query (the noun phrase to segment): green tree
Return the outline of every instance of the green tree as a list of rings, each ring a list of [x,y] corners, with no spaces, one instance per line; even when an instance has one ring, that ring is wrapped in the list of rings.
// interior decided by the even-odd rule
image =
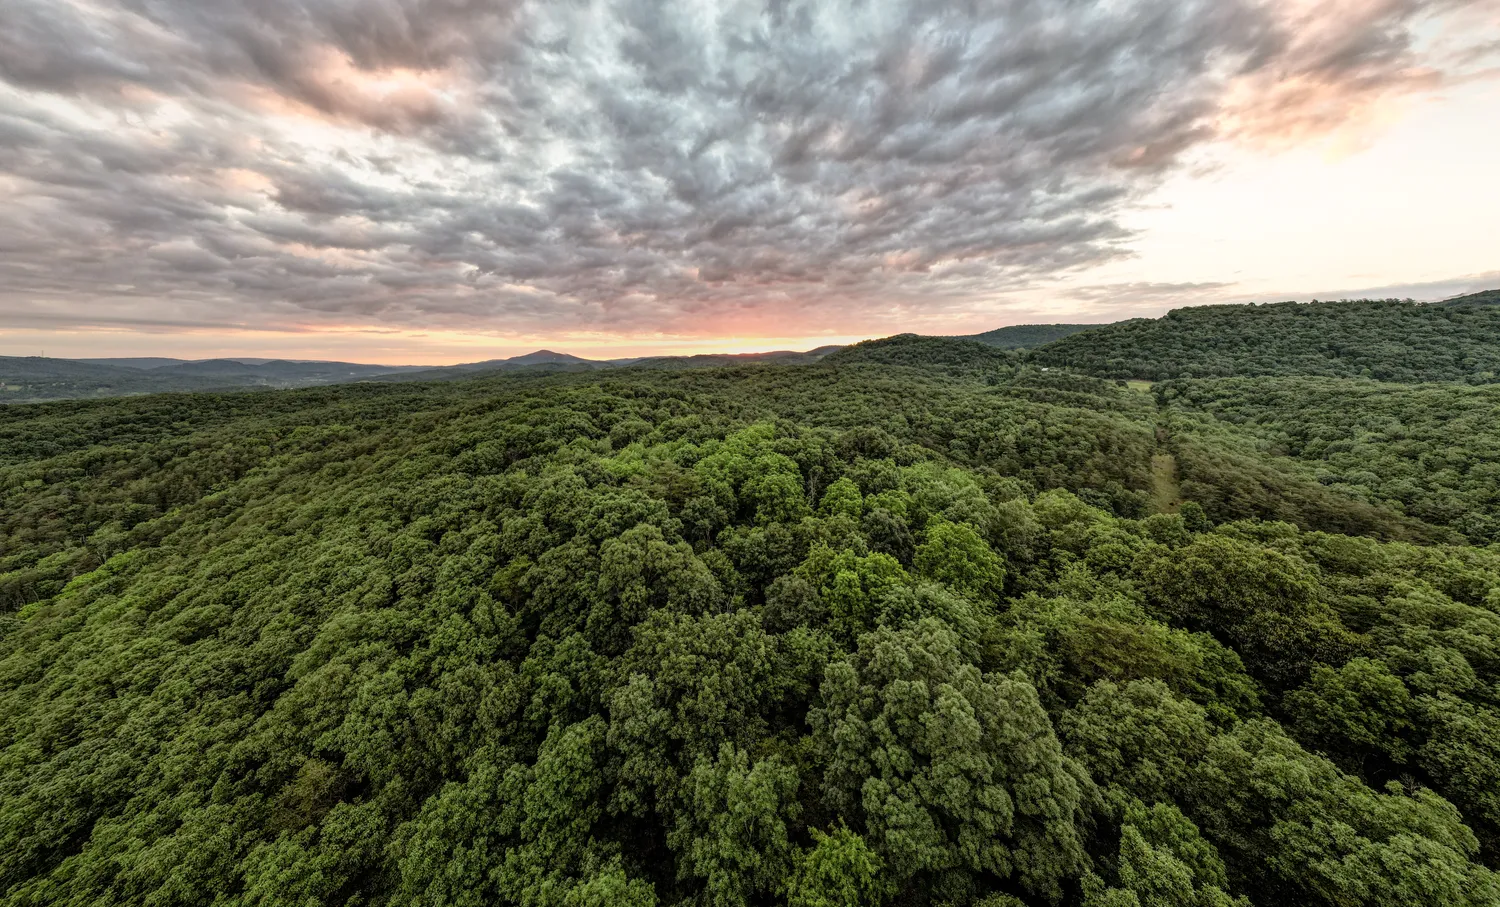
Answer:
[[[982,537],[969,525],[937,521],[929,525],[924,542],[916,551],[913,566],[917,572],[979,602],[995,602],[1004,594],[1005,566],[1003,560],[991,550]]]
[[[1354,658],[1337,669],[1322,665],[1316,666],[1307,685],[1287,696],[1285,708],[1291,718],[1291,727],[1302,742],[1329,755],[1348,768],[1357,766],[1361,757],[1369,753],[1384,754],[1397,763],[1404,762],[1410,754],[1409,738],[1413,708],[1412,700],[1405,685],[1381,663],[1367,658]]]
[[[1064,757],[1033,689],[1021,679],[983,674],[961,657],[957,637],[943,622],[929,618],[910,630],[879,629],[860,638],[858,654],[829,666],[822,688],[823,705],[810,717],[828,760],[823,796],[838,814],[861,817],[866,836],[899,885],[917,876],[955,870],[1018,880],[1031,891],[1055,897],[1064,880],[1080,871],[1083,855],[1079,827],[1083,782],[1081,772]]]
[[[794,850],[789,838],[788,824],[798,817],[797,791],[800,783],[797,771],[774,756],[751,764],[747,753],[726,742],[713,761],[700,757],[686,780],[685,808],[668,840],[680,855],[679,873],[704,880],[707,901],[717,907],[744,907],[757,894],[781,896],[792,873]]]
[[[811,830],[814,846],[800,855],[795,874],[792,878],[788,903],[793,907],[872,907],[881,903],[888,892],[888,882],[884,876],[884,865],[879,855],[858,835],[841,824],[829,834],[815,828]]]
[[[863,515],[863,499],[857,484],[847,477],[836,480],[826,488],[819,504],[820,512],[830,515],[844,514],[858,520]]]

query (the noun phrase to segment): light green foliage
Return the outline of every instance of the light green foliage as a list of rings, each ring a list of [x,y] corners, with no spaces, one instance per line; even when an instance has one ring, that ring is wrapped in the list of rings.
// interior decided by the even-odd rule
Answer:
[[[1111,905],[1116,904],[1137,907],[1249,907],[1246,898],[1229,896],[1227,871],[1215,848],[1201,837],[1196,826],[1171,804],[1159,803],[1149,808],[1133,799],[1126,808],[1120,828],[1120,844],[1115,870],[1119,887],[1107,887],[1096,877],[1085,880],[1085,904]]]
[[[962,470],[953,468],[943,468],[934,463],[929,462],[902,469],[901,474],[901,486],[909,503],[906,515],[915,527],[926,527],[929,521],[941,520],[982,525],[988,522],[993,509],[987,495],[973,476]]]
[[[841,514],[856,518],[863,514],[863,498],[857,484],[849,478],[845,477],[837,480],[826,489],[819,504],[820,512],[829,515]]]
[[[707,900],[718,907],[742,907],[757,893],[782,894],[791,875],[793,849],[788,836],[788,824],[798,818],[797,791],[800,781],[797,771],[774,756],[751,765],[747,753],[726,742],[713,762],[700,758],[686,780],[686,809],[668,839],[683,856],[679,873],[703,878]]]
[[[719,603],[723,595],[717,581],[685,542],[667,543],[658,527],[642,524],[603,542],[599,550],[600,567],[599,590],[606,600],[618,602],[617,608],[607,610],[603,616],[590,615],[590,622],[598,625],[610,622],[637,623],[655,606],[692,613],[707,609]]]
[[[915,552],[914,569],[920,574],[945,585],[980,602],[994,602],[1004,594],[1005,564],[989,547],[981,536],[969,525],[937,521],[928,526],[925,540]]]
[[[878,553],[862,556],[850,551],[835,551],[825,545],[818,545],[793,573],[817,593],[829,627],[842,639],[852,640],[860,633],[874,626],[882,600],[889,593],[908,583],[909,578],[898,562],[889,555]]]
[[[746,482],[743,493],[746,500],[756,507],[756,522],[763,525],[795,522],[809,512],[802,485],[801,477],[793,473],[771,472],[767,471]]]
[[[629,877],[615,862],[591,874],[584,879],[564,886],[560,907],[656,907],[658,900],[652,886],[647,882]]]
[[[879,855],[858,835],[842,825],[829,834],[814,828],[810,830],[813,846],[801,855],[792,883],[788,902],[791,907],[849,907],[853,905],[874,905],[882,902],[888,886],[884,876],[884,865]]]
[[[879,629],[860,638],[857,656],[829,666],[822,688],[823,705],[811,718],[822,746],[831,754],[823,788],[831,803],[846,815],[861,816],[869,839],[899,885],[913,875],[954,869],[1018,878],[1029,890],[1052,896],[1084,858],[1076,824],[1082,795],[1075,767],[1064,758],[1032,688],[1021,678],[984,675],[961,657],[955,633],[940,621],[929,619],[908,630]]]

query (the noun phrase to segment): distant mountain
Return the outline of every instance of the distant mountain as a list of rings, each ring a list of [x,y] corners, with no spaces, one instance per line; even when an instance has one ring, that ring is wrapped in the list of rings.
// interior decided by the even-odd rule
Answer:
[[[106,365],[90,362],[39,357],[0,357],[0,401],[11,403],[85,397],[108,397],[168,391],[198,391],[246,386],[250,381],[189,374],[163,376],[155,369]]]
[[[108,366],[149,370],[165,366],[183,364],[189,360],[159,357],[138,357],[136,358],[89,358],[70,360],[69,361]]]
[[[11,403],[90,397],[106,397],[168,392],[226,390],[253,388],[294,388],[350,382],[421,369],[413,366],[385,366],[335,362],[264,360],[249,363],[233,359],[218,359],[189,361],[151,357],[104,360],[76,360],[35,357],[0,357],[0,401]]]
[[[597,360],[590,360],[568,354],[547,350],[538,350],[531,353],[509,358],[486,360],[449,366],[419,367],[410,367],[398,373],[387,373],[372,378],[383,382],[442,381],[476,377],[486,373],[534,370],[585,371],[616,367],[613,362]]]
[[[524,355],[513,357],[507,360],[500,360],[511,366],[527,366],[547,364],[605,364],[575,356],[543,349]]]
[[[35,357],[0,357],[0,402],[14,403],[85,397],[106,397],[165,392],[272,388],[287,389],[371,380],[390,381],[452,380],[489,372],[528,369],[586,370],[617,367],[616,363],[592,360],[548,350],[540,350],[520,356],[443,367],[374,365],[333,361],[238,358],[187,360],[159,357],[129,357],[70,360]]]
[[[229,377],[272,386],[301,386],[352,381],[382,375],[422,369],[422,367],[370,365],[343,362],[268,360],[258,364],[231,359],[213,359],[182,363],[153,369],[152,373],[158,375],[184,375]]]
[[[811,364],[844,347],[836,345],[827,345],[807,351],[779,351],[739,354],[706,354],[650,357],[619,362],[634,367],[663,368],[706,368],[764,364],[785,365]]]
[[[815,363],[846,348],[828,344],[808,351],[783,350],[757,353],[638,357],[599,361],[546,349],[512,357],[445,366],[386,366],[332,361],[237,358],[186,360],[163,357],[127,357],[69,360],[32,357],[0,357],[0,402],[18,403],[84,397],[105,397],[167,392],[269,388],[286,389],[363,381],[396,382],[448,381],[479,377],[488,374],[527,371],[586,371],[621,368],[690,369],[756,365],[794,365]]]
[[[469,372],[493,370],[510,370],[524,368],[562,366],[607,367],[611,364],[606,361],[590,360],[568,354],[560,353],[548,350],[538,350],[531,353],[513,357],[487,360],[426,369],[426,371],[452,370]]]
[[[285,359],[261,357],[237,357],[217,357],[210,359],[186,359],[162,357],[133,357],[87,358],[73,359],[69,361],[146,370],[178,365],[197,365],[205,363],[235,363],[248,366],[256,366],[280,362],[329,366],[351,365],[360,368],[372,368],[388,371],[423,367],[421,366],[370,366],[326,360]]]
[[[628,368],[692,369],[764,364],[790,365],[814,363],[841,347],[831,345],[807,351],[780,351],[740,354],[707,354],[680,356],[635,357],[609,360],[593,360],[548,350],[541,350],[515,357],[416,370],[400,374],[378,376],[379,381],[404,381],[453,380],[472,377],[489,372],[508,372],[522,370],[588,371],[601,369]]]
[[[1029,324],[1004,327],[986,332],[957,338],[977,341],[986,345],[1004,349],[1026,349],[1038,347],[1089,329],[1097,328],[1103,326],[1098,324],[1048,324],[1034,325]]]
[[[198,375],[205,376],[244,375],[256,375],[261,373],[262,366],[251,365],[230,359],[210,359],[185,362],[152,370],[162,374]]]

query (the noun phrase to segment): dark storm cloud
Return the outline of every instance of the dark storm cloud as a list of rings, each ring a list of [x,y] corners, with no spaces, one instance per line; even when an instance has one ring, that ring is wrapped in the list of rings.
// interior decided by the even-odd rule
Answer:
[[[851,309],[938,310],[1124,254],[1118,214],[1195,146],[1230,134],[1264,140],[1326,128],[1362,103],[1442,77],[1413,51],[1413,23],[1446,6],[1396,0],[1311,4],[1217,0],[800,2],[396,0],[8,0],[0,18],[0,322],[106,323],[371,324],[465,328],[687,333],[754,329],[790,321],[807,330],[835,329]]]

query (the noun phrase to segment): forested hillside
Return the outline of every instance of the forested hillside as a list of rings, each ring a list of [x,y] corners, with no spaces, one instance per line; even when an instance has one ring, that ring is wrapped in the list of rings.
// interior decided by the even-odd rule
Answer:
[[[1500,387],[1453,384],[1392,385],[1369,381],[1313,378],[1168,382],[1157,386],[1156,393],[1177,413],[1207,413],[1257,439],[1263,452],[1299,459],[1313,468],[1316,481],[1350,498],[1401,511],[1431,524],[1451,527],[1477,544],[1500,542]]]
[[[187,361],[149,357],[83,360],[30,357],[0,357],[0,404],[37,402],[65,399],[116,397],[169,392],[300,388],[369,380],[390,381],[408,380],[427,381],[466,378],[482,373],[528,369],[588,369],[610,367],[612,363],[594,362],[547,351],[539,351],[522,356],[439,368],[373,365],[331,361],[311,361],[212,359]]]
[[[1500,305],[1500,289],[1492,289],[1468,294],[1444,300],[1440,305],[1455,307],[1462,307],[1492,305]]]
[[[1034,348],[1098,326],[1090,324],[1027,324],[1009,326],[973,335],[961,339],[971,339],[988,345],[1006,349]]]
[[[1138,319],[1105,326],[1070,336],[1035,350],[1031,355],[1039,364],[1064,367],[1103,377],[1157,380],[1180,378],[1307,375],[1368,378],[1391,382],[1451,381],[1482,384],[1500,381],[1500,307],[1481,305],[1423,305],[1407,301],[1371,301],[1200,306],[1174,310],[1158,320]]]
[[[42,402],[51,400],[132,396],[152,393],[310,387],[364,381],[395,382],[426,382],[469,379],[486,374],[523,371],[582,372],[620,368],[710,368],[743,365],[785,365],[814,363],[841,347],[825,346],[806,351],[777,351],[760,353],[669,356],[604,360],[592,360],[544,349],[514,357],[437,367],[368,365],[344,362],[218,359],[189,361],[150,357],[80,360],[36,357],[0,357],[0,404]]]
[[[908,907],[1500,904],[1500,547],[1494,544],[1492,389],[1301,379],[1174,382],[1146,389],[1056,369],[977,342],[906,336],[847,347],[814,365],[513,375],[444,383],[365,384],[248,395],[171,395],[0,408],[0,904],[26,905],[888,905]],[[1093,330],[1048,347],[1057,363],[1078,343],[1113,361]],[[1413,349],[1441,330],[1480,330],[1461,318],[1414,331]],[[1404,325],[1408,310],[1380,302],[1357,312]],[[1259,346],[1228,361],[1260,362]]]
[[[955,375],[982,373],[992,376],[999,374],[1010,375],[1023,360],[1019,352],[995,347],[970,338],[953,338],[903,334],[886,338],[865,341],[840,349],[827,357],[830,363],[849,365],[862,363],[914,367],[929,371]]]
[[[153,374],[153,370],[116,365],[38,357],[0,357],[0,403],[23,403],[54,399],[123,396],[168,391],[198,391],[229,387],[240,383],[198,374],[176,375],[168,379]]]

